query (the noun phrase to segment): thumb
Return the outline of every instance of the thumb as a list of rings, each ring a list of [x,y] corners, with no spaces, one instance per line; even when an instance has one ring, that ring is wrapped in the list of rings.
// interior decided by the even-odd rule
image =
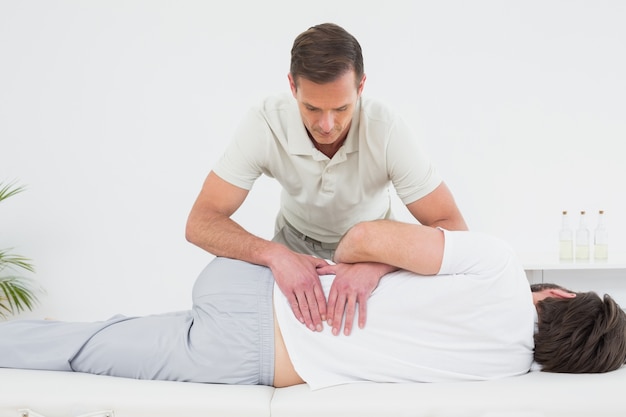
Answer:
[[[330,264],[326,265],[320,266],[316,268],[318,275],[335,275],[336,273],[336,265],[331,265]]]

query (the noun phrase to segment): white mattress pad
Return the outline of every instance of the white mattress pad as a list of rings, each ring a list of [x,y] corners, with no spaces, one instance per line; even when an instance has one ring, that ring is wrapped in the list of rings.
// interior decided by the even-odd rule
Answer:
[[[159,381],[148,381],[75,373],[5,369],[0,369],[0,417],[149,417],[209,416],[336,417],[401,416],[416,417],[626,417],[626,404],[621,393],[626,384],[626,366],[619,370],[611,373],[575,375],[534,372],[522,376],[493,381],[477,382],[394,384],[358,383],[311,391],[306,385],[278,389],[264,386],[235,386]]]

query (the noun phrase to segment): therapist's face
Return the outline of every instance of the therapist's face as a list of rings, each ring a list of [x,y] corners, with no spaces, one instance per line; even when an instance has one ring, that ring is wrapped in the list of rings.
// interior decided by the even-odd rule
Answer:
[[[303,122],[311,138],[316,145],[335,145],[339,146],[346,137],[350,127],[357,101],[362,92],[365,80],[365,75],[357,84],[354,71],[348,71],[334,81],[323,84],[317,84],[305,78],[299,77],[296,84],[290,73],[289,78],[292,93],[298,104]]]

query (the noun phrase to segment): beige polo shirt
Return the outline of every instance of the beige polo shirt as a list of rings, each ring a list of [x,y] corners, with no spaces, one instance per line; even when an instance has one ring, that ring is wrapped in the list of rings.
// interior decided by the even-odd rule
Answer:
[[[362,97],[357,104],[348,137],[332,160],[316,149],[308,136],[294,98],[288,93],[267,98],[249,112],[237,130],[231,142],[213,170],[222,179],[238,187],[249,190],[261,173],[274,178],[282,185],[280,212],[288,222],[305,235],[323,242],[337,242],[348,229],[358,222],[389,217],[391,184],[404,204],[413,202],[433,191],[441,182],[441,178],[407,123],[382,103]]]

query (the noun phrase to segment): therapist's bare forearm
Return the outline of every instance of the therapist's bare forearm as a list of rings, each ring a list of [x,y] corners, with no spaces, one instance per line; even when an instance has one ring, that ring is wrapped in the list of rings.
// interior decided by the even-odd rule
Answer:
[[[428,226],[419,225],[387,220],[379,220],[360,223],[349,230],[341,240],[335,254],[335,262],[349,263],[366,262],[376,262],[390,265],[415,272],[424,275],[436,274],[439,270],[443,256],[444,238],[442,231]]]
[[[282,250],[287,250],[283,245],[263,239],[250,233],[238,224],[229,218],[215,218],[210,220],[198,221],[189,220],[186,231],[186,237],[189,242],[216,256],[233,258],[261,265],[269,266],[273,257]]]
[[[368,229],[365,223],[360,223],[348,230],[341,239],[334,255],[333,261],[337,263],[378,262],[382,254],[375,254],[374,242],[368,242]]]

